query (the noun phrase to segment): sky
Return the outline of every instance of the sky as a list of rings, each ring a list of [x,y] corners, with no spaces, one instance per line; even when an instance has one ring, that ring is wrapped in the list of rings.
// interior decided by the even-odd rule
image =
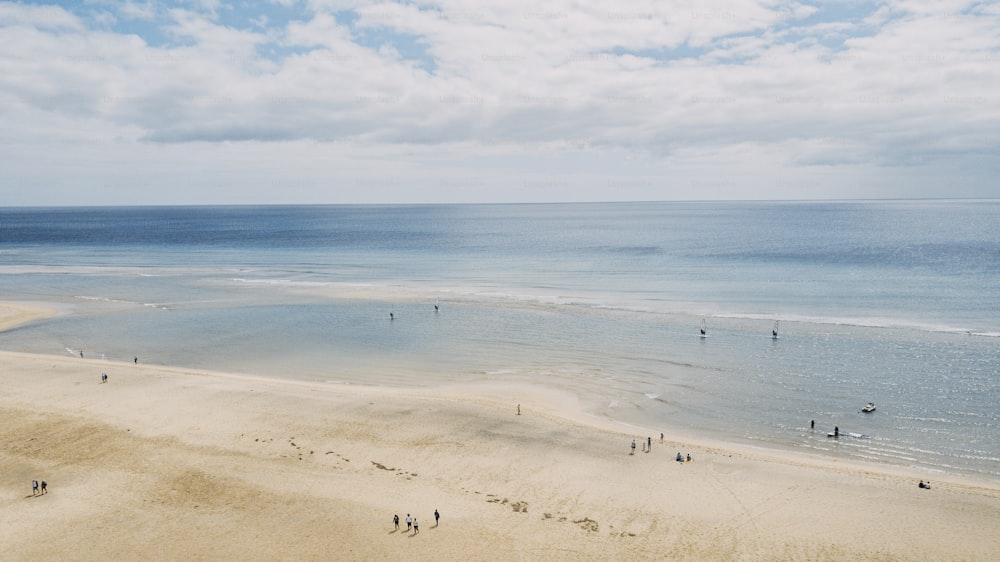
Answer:
[[[407,203],[1000,197],[1000,2],[946,0],[831,1],[511,0],[491,3],[463,1],[274,0],[257,2],[212,0],[84,0],[76,2],[0,2],[0,206],[91,205]]]

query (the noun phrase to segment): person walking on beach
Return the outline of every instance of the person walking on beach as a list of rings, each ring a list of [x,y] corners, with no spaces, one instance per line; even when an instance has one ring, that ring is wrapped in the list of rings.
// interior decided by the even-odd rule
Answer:
[[[137,356],[135,356],[134,359],[134,364],[137,364],[138,360]]]
[[[102,383],[106,383],[108,379],[108,377],[106,373],[102,373],[101,379]]]
[[[33,479],[32,484],[32,495],[34,496],[38,495],[39,485],[38,481]]]
[[[651,447],[652,439],[650,435],[647,439],[647,452],[649,452],[651,451]]]
[[[434,512],[435,522],[435,526],[436,528],[439,524],[440,515],[437,509],[436,508]]]
[[[636,442],[634,438],[631,443],[631,455],[634,455],[635,450],[636,446]]]
[[[410,514],[407,514],[406,519],[407,527],[407,531],[410,531],[412,527],[414,521],[411,517]]]
[[[41,483],[41,492],[43,495],[47,493],[47,485],[46,481],[43,480]]]
[[[394,514],[393,523],[394,521],[395,530],[399,530],[399,519],[398,514]]]
[[[418,535],[419,531],[419,526],[418,522],[416,518],[414,518],[413,521],[413,533]]]

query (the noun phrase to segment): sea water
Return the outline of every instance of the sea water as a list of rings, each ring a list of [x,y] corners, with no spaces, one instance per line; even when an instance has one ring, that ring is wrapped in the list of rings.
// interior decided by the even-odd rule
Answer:
[[[576,393],[589,413],[651,428],[843,458],[861,459],[1000,480],[1000,221],[1000,200],[920,201],[754,202],[692,202],[510,205],[37,208],[0,208],[0,299],[55,305],[63,314],[0,333],[0,349],[140,361],[342,384],[415,386],[484,381],[532,382]],[[869,400],[878,406],[872,415],[859,412]],[[844,437],[827,438],[836,425]]]

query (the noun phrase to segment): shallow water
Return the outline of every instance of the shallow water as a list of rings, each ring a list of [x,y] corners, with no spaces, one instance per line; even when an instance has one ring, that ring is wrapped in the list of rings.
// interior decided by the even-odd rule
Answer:
[[[896,201],[888,202],[576,204],[559,205],[0,209],[0,281],[5,299],[57,304],[65,314],[0,334],[0,349],[86,355],[333,382],[409,385],[485,380],[527,381],[575,391],[590,412],[637,424],[840,457],[857,458],[1000,479],[1000,353],[1000,201]],[[834,426],[869,438],[826,438]],[[879,405],[875,414],[859,413],[868,400]],[[709,337],[697,336],[703,318]],[[779,319],[780,339],[770,336]]]

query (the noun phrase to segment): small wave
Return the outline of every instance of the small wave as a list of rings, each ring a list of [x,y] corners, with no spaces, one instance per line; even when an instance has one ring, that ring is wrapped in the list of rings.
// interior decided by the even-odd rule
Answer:
[[[654,400],[660,397],[662,393],[644,393],[645,396],[650,399],[654,399]]]
[[[123,304],[139,304],[132,301],[118,299],[114,299],[109,297],[93,296],[81,295],[77,295],[73,298],[84,300],[103,302]]]
[[[260,285],[286,287],[323,287],[331,285],[331,283],[311,281],[303,281],[287,279],[259,279],[237,278],[230,278],[230,281],[241,284],[254,285]]]

